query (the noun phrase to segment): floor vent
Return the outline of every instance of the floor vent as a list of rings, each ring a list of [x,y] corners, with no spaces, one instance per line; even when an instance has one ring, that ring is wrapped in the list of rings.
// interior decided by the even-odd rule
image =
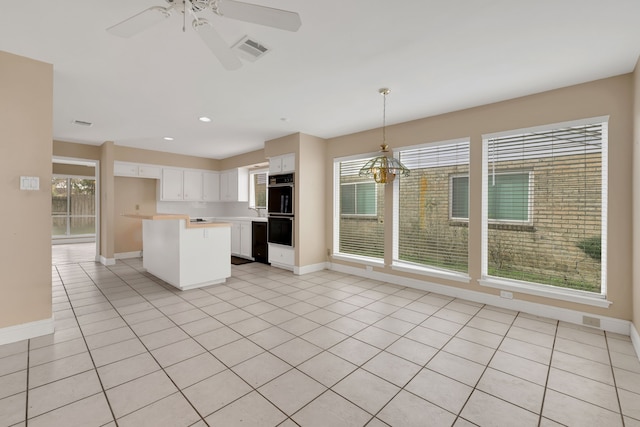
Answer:
[[[239,56],[250,61],[254,61],[261,57],[270,51],[270,49],[262,44],[252,39],[248,36],[244,36],[239,42],[234,45],[234,49],[238,52]]]

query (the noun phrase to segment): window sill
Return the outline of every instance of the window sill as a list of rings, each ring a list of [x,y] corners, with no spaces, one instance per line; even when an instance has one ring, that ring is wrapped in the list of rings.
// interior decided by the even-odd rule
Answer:
[[[332,260],[349,262],[368,265],[378,267],[384,267],[384,260],[376,258],[360,256],[339,253],[335,253],[331,256]]]
[[[459,282],[468,284],[471,280],[470,276],[466,274],[432,268],[395,261],[392,265],[392,270],[398,271],[426,276]]]
[[[521,293],[587,305],[604,308],[608,308],[613,302],[607,300],[604,295],[569,289],[558,288],[548,285],[537,284],[490,277],[486,277],[478,280],[479,284],[487,287]]]

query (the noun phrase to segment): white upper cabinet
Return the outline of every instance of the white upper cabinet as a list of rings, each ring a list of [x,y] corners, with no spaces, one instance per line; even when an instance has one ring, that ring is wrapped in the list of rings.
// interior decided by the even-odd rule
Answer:
[[[209,202],[220,201],[220,177],[219,173],[215,172],[203,172],[203,201]]]
[[[272,157],[269,160],[269,175],[277,174],[295,172],[295,153],[291,153]]]
[[[199,171],[191,170],[183,170],[183,200],[192,201],[203,201],[203,172]]]
[[[162,168],[161,193],[161,200],[166,201],[183,201],[183,170],[179,169]]]
[[[114,164],[114,176],[137,177],[146,178],[161,179],[161,167],[157,166],[115,161]]]
[[[244,168],[238,168],[221,172],[219,176],[220,182],[220,201],[240,201],[244,202],[248,201],[249,192],[248,169]]]

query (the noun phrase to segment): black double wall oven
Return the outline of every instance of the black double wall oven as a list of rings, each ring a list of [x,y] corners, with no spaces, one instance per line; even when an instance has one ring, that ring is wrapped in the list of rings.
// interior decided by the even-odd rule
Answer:
[[[268,182],[268,242],[293,247],[294,245],[294,196],[295,192],[294,183],[294,173],[289,174],[271,175]]]

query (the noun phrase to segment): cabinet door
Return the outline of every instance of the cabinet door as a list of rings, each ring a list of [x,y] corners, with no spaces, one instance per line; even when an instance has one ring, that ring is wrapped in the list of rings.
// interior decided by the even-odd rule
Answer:
[[[141,165],[139,166],[138,167],[138,175],[139,177],[148,178],[160,179],[161,177],[161,169],[160,167],[150,166],[145,166]]]
[[[229,201],[229,177],[228,172],[222,172],[219,176],[219,197],[221,201]]]
[[[138,176],[138,166],[134,164],[114,162],[114,176],[129,176],[133,177]]]
[[[295,170],[295,153],[289,153],[291,154],[283,155],[281,161],[282,165],[281,170],[282,173],[294,172]]]
[[[184,170],[183,193],[183,200],[198,201],[202,200],[203,196],[203,173],[199,171],[194,171]]]
[[[252,257],[252,246],[253,242],[252,235],[252,227],[250,222],[244,222],[240,224],[241,228],[241,232],[240,236],[241,240],[240,245],[240,252],[242,256],[247,257]]]
[[[208,172],[203,172],[203,201],[220,201],[220,177],[218,173]]]
[[[278,174],[282,172],[282,160],[281,156],[277,156],[269,159],[269,174],[273,175],[274,174]]]
[[[162,189],[161,195],[163,200],[176,201],[183,200],[183,171],[175,169],[162,169],[162,181],[161,185]]]
[[[231,253],[237,255],[241,255],[241,233],[242,231],[241,224],[237,222],[231,222]]]

